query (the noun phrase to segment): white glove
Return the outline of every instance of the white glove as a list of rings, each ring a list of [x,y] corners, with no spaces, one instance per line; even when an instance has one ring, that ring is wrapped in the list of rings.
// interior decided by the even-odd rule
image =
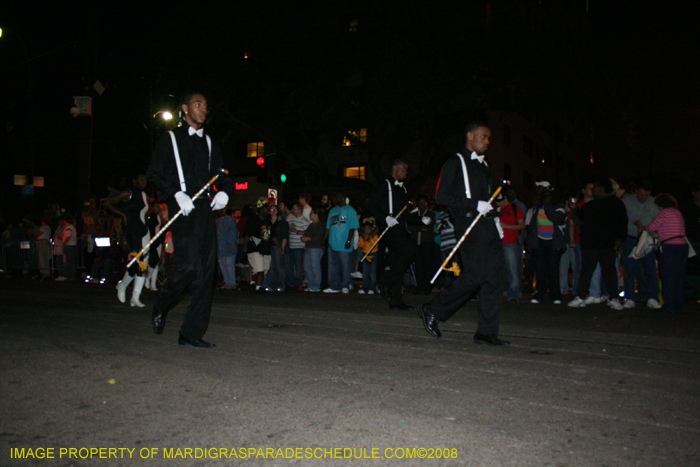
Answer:
[[[385,220],[387,224],[388,227],[390,228],[396,225],[398,225],[399,222],[395,218],[391,216],[387,216]]]
[[[486,201],[478,201],[477,210],[482,216],[484,216],[489,212],[493,210],[493,206],[489,203]]]
[[[428,216],[423,216],[421,219],[421,220],[425,226],[429,225],[431,222],[431,218]]]
[[[178,191],[174,196],[184,216],[187,216],[195,207],[191,199],[187,194],[182,191]]]
[[[212,210],[216,211],[224,208],[228,205],[229,197],[225,192],[219,191],[213,199],[211,204]]]

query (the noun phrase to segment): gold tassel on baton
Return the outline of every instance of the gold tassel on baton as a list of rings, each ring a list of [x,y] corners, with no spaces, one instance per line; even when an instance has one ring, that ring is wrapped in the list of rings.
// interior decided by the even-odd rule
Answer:
[[[377,239],[368,251],[362,258],[360,262],[361,264],[379,242],[381,239],[385,234],[391,227],[387,226],[387,227]],[[396,219],[398,219],[402,214],[411,204],[410,200],[401,210],[395,218]]]
[[[141,260],[142,256],[147,252],[151,246],[162,234],[166,232],[167,228],[182,214],[181,208],[160,230],[138,253],[133,252],[129,255],[133,257],[126,267],[127,269],[132,266],[134,262],[138,262],[139,268],[142,271],[146,271],[148,264],[147,262]],[[193,202],[212,186],[221,175],[228,175],[228,170],[222,168],[219,174],[216,175],[205,185],[191,198]]]
[[[483,216],[480,212],[466,231],[462,236],[438,270],[430,282],[432,284],[433,284],[443,269],[444,270],[452,270],[446,268],[446,267],[450,260],[457,251],[465,239],[472,229],[480,219]],[[495,191],[492,196],[489,200],[489,205],[493,202],[502,189],[503,188],[499,186]]]

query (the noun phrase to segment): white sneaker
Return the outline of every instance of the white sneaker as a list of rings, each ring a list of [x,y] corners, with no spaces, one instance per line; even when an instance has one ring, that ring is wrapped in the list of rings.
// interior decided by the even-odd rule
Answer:
[[[375,290],[370,289],[367,293],[369,295],[376,293],[373,291]]]
[[[590,296],[585,299],[585,305],[598,304],[602,303],[603,300],[600,298],[592,296]]]
[[[612,308],[617,311],[623,310],[623,307],[617,299],[612,299],[607,301],[608,306]]]
[[[340,291],[344,294],[349,294],[350,290],[348,288],[344,288]]]
[[[350,274],[351,278],[356,279],[362,279],[363,277],[363,276],[362,272],[358,271],[356,271]]]
[[[530,303],[535,304],[540,304],[540,301],[534,298],[530,301]]]
[[[66,281],[67,279],[67,278],[63,276],[60,276],[56,278],[55,281]]]
[[[323,290],[324,293],[338,293],[341,291],[333,289],[329,287],[329,288]]]
[[[554,299],[553,304],[558,305],[559,305],[563,302],[560,300],[555,300]]]
[[[587,302],[587,301],[580,298],[581,297],[576,297],[576,298],[568,303],[569,308],[570,307],[581,308],[586,306]]]
[[[358,294],[365,294],[366,292],[365,293],[364,289],[360,289],[358,292]]]
[[[656,299],[652,298],[650,298],[647,302],[647,307],[657,310],[657,309],[661,309],[662,307]]]
[[[629,299],[625,299],[622,304],[623,308],[628,309],[634,308],[636,304],[634,300]]]

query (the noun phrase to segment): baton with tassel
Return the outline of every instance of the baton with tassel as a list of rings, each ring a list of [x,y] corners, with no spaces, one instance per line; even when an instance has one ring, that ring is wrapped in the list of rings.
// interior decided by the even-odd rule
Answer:
[[[450,260],[457,251],[467,236],[473,228],[483,215],[480,212],[462,236],[438,270],[430,282],[432,284],[433,284],[443,269],[444,270],[451,270],[455,269],[454,267],[449,269],[446,266]],[[492,196],[489,200],[489,204],[491,204],[502,190],[502,187],[499,186],[495,191]]]
[[[387,226],[368,251],[362,258],[360,262],[361,264],[379,242],[381,239],[385,234],[391,227]],[[401,210],[398,214],[394,219],[398,219],[403,213],[412,203],[409,201]]]
[[[139,259],[149,250],[151,246],[168,228],[182,213],[182,209],[180,209],[159,231],[138,253],[131,252],[131,256],[133,257],[126,267],[127,269],[132,266],[134,262],[138,262],[139,268],[141,271],[145,271],[148,267],[148,263]],[[218,174],[211,178],[208,183],[203,186],[191,199],[193,202],[212,186],[221,175],[228,175],[229,171],[222,168]]]

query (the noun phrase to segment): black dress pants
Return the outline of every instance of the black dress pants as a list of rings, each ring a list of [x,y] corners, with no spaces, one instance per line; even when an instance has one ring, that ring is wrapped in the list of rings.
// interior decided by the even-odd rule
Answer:
[[[166,284],[158,290],[155,307],[159,311],[166,311],[171,308],[188,286],[190,287],[190,299],[180,331],[183,336],[193,340],[201,339],[207,330],[210,318],[213,292],[213,282],[215,273],[217,241],[215,219],[207,198],[195,200],[195,209],[187,216],[180,216],[171,226],[173,238],[173,261]],[[168,203],[169,212],[176,213],[179,209],[176,203]]]
[[[446,321],[464,305],[479,290],[478,310],[479,314],[477,332],[481,334],[497,336],[499,328],[505,273],[505,262],[501,240],[493,220],[482,218],[472,230],[460,247],[459,252],[462,263],[462,269],[460,274],[449,288],[441,293],[432,301],[428,305],[428,310],[432,313],[441,321]],[[456,219],[455,226],[457,239],[461,238],[472,219],[466,219]]]
[[[416,254],[416,246],[412,241],[409,234],[402,225],[397,225],[388,231],[384,238],[385,243],[389,250],[389,262],[390,270],[384,273],[378,281],[382,287],[386,287],[390,291],[391,297],[391,305],[397,305],[403,303],[403,290],[404,274],[413,262]],[[392,232],[393,228],[398,230]]]

